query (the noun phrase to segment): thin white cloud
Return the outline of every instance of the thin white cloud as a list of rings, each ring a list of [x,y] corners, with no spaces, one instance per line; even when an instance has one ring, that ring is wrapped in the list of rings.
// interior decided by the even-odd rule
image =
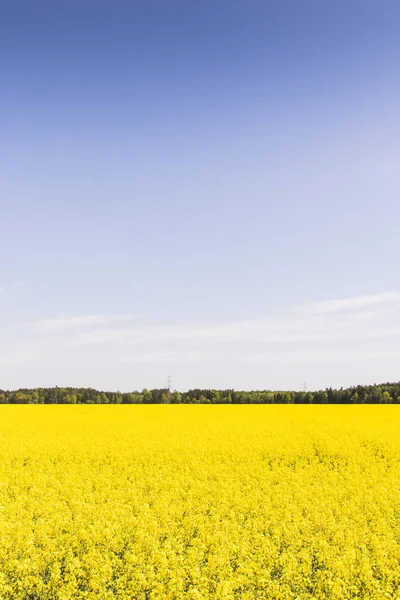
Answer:
[[[278,353],[274,352],[255,353],[243,354],[240,358],[240,362],[251,364],[269,364],[274,363],[279,364],[284,363],[288,365],[299,363],[309,363],[313,364],[323,362],[354,362],[363,361],[369,359],[400,359],[400,348],[391,350],[381,351],[377,351],[358,347],[350,349],[341,348],[337,349],[333,349],[325,347],[320,349],[304,348],[294,351],[288,349]]]
[[[321,302],[313,303],[301,308],[300,311],[315,314],[322,315],[340,312],[351,311],[362,308],[376,306],[386,304],[400,303],[400,293],[388,291],[376,294],[366,295],[356,297],[344,298]]]
[[[130,345],[174,343],[204,345],[238,343],[242,342],[272,344],[287,344],[323,341],[343,341],[375,339],[396,337],[400,335],[400,294],[395,292],[385,293],[311,304],[283,312],[269,315],[251,320],[222,323],[213,325],[194,323],[172,325],[137,327],[104,327],[76,333],[66,342],[74,347],[94,344],[116,343]]]
[[[126,363],[147,363],[170,362],[197,362],[205,359],[204,355],[202,353],[194,351],[164,351],[159,352],[155,351],[156,352],[143,352],[129,355],[121,359],[121,362]]]
[[[153,344],[169,342],[185,342],[219,344],[225,344],[244,341],[273,344],[285,344],[316,341],[326,341],[360,339],[376,339],[400,335],[400,327],[388,328],[377,327],[365,329],[344,327],[339,325],[335,326],[332,324],[328,327],[317,327],[309,323],[300,324],[295,321],[278,320],[274,323],[260,320],[253,323],[232,323],[211,327],[187,326],[155,328],[151,327],[140,329],[131,328],[127,329],[121,328],[97,330],[65,339],[67,345],[74,346],[80,346],[110,343],[145,344]]]
[[[4,350],[0,351],[0,369],[6,369],[14,367],[21,367],[29,363],[41,361],[46,359],[47,353],[53,347],[47,342],[39,342],[35,343],[29,342],[17,342],[9,346]]]
[[[84,327],[95,325],[106,325],[112,322],[129,320],[130,316],[120,315],[110,315],[97,314],[93,315],[83,315],[75,316],[59,315],[55,317],[43,319],[30,324],[37,332],[50,332],[74,329]]]
[[[21,288],[23,285],[23,283],[19,281],[13,281],[10,283],[8,283],[0,285],[0,292],[2,292],[13,289]]]
[[[196,362],[266,364],[276,365],[301,363],[318,364],[322,361],[378,359],[387,355],[392,358],[400,354],[400,294],[392,291],[380,294],[316,303],[281,311],[258,318],[213,324],[192,323],[157,326],[151,325],[127,326],[127,316],[97,314],[72,316],[60,315],[35,322],[25,329],[27,338],[17,342],[0,356],[0,366],[34,361],[44,361],[44,356],[74,357],[78,356],[93,357],[109,355],[111,362],[126,363],[192,363]]]

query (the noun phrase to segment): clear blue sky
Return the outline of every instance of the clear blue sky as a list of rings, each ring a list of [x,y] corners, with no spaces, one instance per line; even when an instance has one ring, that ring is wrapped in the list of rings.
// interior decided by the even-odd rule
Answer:
[[[0,10],[0,254],[0,388],[73,385],[125,390],[163,386],[169,373],[175,387],[289,388],[337,386],[399,379],[400,337],[399,233],[400,205],[400,5],[397,0],[277,1],[82,1],[2,0]]]

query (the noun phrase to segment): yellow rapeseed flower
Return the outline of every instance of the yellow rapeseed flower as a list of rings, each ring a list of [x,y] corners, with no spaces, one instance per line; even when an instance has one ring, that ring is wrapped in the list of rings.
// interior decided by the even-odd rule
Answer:
[[[186,406],[0,406],[0,600],[85,600],[89,599],[186,600],[245,600],[400,599],[400,406]]]

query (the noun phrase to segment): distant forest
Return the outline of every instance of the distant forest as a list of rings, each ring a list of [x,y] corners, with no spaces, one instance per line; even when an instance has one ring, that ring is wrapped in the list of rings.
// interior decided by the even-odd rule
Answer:
[[[185,392],[171,391],[167,389],[157,389],[137,391],[125,393],[117,392],[106,392],[88,388],[55,387],[50,388],[21,389],[13,391],[0,391],[0,404],[383,404],[400,403],[400,382],[368,386],[356,386],[344,389],[335,389],[329,388],[319,391],[238,391],[230,389],[225,390],[195,389]]]

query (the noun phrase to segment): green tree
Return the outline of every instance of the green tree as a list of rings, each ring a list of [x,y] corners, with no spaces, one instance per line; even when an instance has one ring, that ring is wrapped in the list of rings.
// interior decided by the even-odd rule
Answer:
[[[77,402],[77,398],[76,394],[73,393],[69,393],[65,395],[64,399],[64,403],[67,404],[76,404]]]
[[[179,404],[182,402],[182,398],[180,393],[176,391],[172,393],[170,397],[170,402],[173,404]]]
[[[211,390],[211,403],[215,404],[219,404],[221,401],[220,395],[220,391],[216,390]]]
[[[153,397],[151,392],[145,388],[142,391],[143,403],[148,404],[152,403],[153,401]]]

